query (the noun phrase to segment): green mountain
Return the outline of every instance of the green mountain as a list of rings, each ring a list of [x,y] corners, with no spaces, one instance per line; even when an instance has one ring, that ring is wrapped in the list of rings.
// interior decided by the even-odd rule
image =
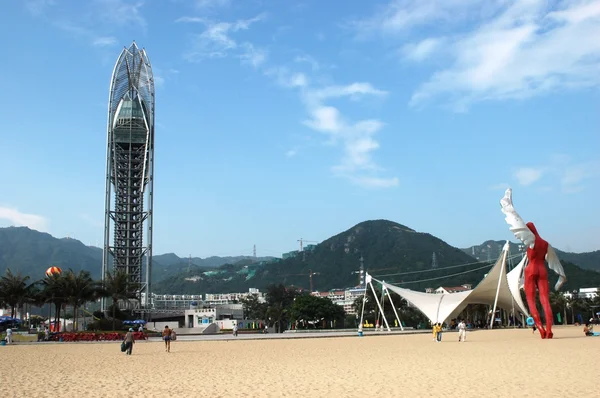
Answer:
[[[583,269],[598,271],[600,271],[600,250],[592,252],[578,253],[565,252],[555,248],[555,250],[561,262],[569,262],[577,265]],[[492,259],[498,257],[506,241],[495,241],[489,240],[479,245],[470,247],[462,250],[466,253],[477,259],[484,261],[491,257]],[[510,242],[510,253],[519,253],[519,243]]]
[[[25,275],[29,275],[34,280],[43,278],[47,268],[51,266],[58,266],[64,269],[89,270],[94,278],[100,278],[102,259],[102,249],[96,247],[88,246],[77,240],[68,238],[58,239],[49,234],[30,229],[26,227],[0,228],[0,274],[3,274],[8,267],[14,272],[20,272]],[[172,253],[153,256],[153,281],[157,281],[188,270],[204,270],[214,268],[227,263],[254,258],[250,256],[195,258],[188,259],[179,257]],[[264,257],[256,259],[267,261],[273,257]]]
[[[293,257],[277,261],[246,264],[232,264],[220,266],[218,270],[207,272],[185,273],[167,278],[154,286],[155,293],[169,293],[192,294],[222,292],[247,291],[249,287],[264,288],[272,283],[283,283],[309,289],[311,271],[314,290],[326,290],[358,285],[359,281],[358,273],[362,256],[365,269],[375,277],[390,282],[395,282],[412,289],[424,289],[428,287],[437,287],[442,283],[454,285],[460,285],[464,283],[474,283],[481,279],[489,267],[487,264],[478,262],[462,251],[427,233],[422,233],[397,223],[385,220],[376,220],[361,223],[344,232],[330,238],[311,249],[298,253]],[[432,267],[434,254],[437,268]],[[478,270],[465,274],[460,274],[474,269]],[[452,265],[451,269],[439,270]]]
[[[58,239],[49,234],[40,232],[24,227],[0,228],[0,273],[4,274],[6,268],[10,268],[13,272],[20,272],[25,275],[29,275],[33,280],[42,279],[47,268],[51,266],[58,266],[64,269],[71,268],[76,271],[81,270],[87,270],[91,272],[94,278],[100,278],[102,258],[102,249],[85,245],[78,240],[66,238]]]
[[[415,290],[423,290],[428,287],[451,286],[466,284],[476,285],[492,266],[487,260],[487,250],[491,251],[491,262],[497,260],[504,243],[490,241],[475,250],[481,261],[472,257],[470,249],[462,250],[451,246],[431,234],[418,232],[408,227],[387,220],[376,220],[361,223],[317,245],[312,250],[296,253],[294,257],[267,262],[241,262],[223,265],[217,269],[208,271],[198,269],[172,276],[154,285],[153,290],[158,293],[198,294],[224,292],[243,292],[252,287],[262,289],[273,283],[282,283],[306,289],[310,289],[310,274],[312,273],[313,290],[325,290],[355,286],[359,281],[358,273],[362,256],[365,269],[376,278]],[[593,286],[600,286],[600,273],[583,269],[563,259],[562,264],[569,279],[562,290]],[[518,253],[518,246],[513,244],[512,253]],[[555,284],[557,276],[551,274],[551,283]],[[437,268],[432,267],[434,252]]]

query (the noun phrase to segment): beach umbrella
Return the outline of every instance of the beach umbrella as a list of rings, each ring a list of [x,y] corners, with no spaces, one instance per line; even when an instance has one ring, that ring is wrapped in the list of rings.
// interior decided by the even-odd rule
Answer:
[[[131,323],[136,324],[144,324],[148,323],[144,320],[138,319],[139,320],[135,320]]]

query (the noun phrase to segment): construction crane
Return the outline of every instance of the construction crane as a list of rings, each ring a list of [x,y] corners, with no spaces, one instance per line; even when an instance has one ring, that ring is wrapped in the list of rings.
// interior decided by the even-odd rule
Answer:
[[[284,276],[284,284],[286,279],[289,276],[309,276],[310,292],[311,294],[313,291],[313,275],[320,275],[320,272],[313,272],[312,269],[307,270],[309,271],[308,273],[300,274],[288,274]]]
[[[303,238],[299,238],[301,239],[297,240],[300,244],[300,252],[304,251],[303,250],[303,244],[304,242],[313,243],[318,243],[317,241],[305,240]]]

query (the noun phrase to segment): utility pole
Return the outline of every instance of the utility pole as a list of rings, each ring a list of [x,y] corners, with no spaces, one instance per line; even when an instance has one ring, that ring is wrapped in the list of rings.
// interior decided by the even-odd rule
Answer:
[[[309,269],[309,273],[310,289],[310,293],[314,292],[313,291],[313,275],[317,275],[321,274],[319,272],[315,272],[313,273],[311,269]]]
[[[190,273],[192,261],[192,257],[190,253],[189,257],[188,266],[188,271],[187,269],[188,274]]]
[[[253,247],[253,256],[256,260],[257,255],[256,252],[256,244],[254,244]]]
[[[298,241],[300,245],[300,252],[304,251],[303,250],[303,240],[301,237]]]

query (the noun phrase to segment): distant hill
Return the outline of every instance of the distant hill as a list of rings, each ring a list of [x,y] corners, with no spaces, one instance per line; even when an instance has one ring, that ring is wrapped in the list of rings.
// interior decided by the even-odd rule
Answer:
[[[449,270],[437,270],[432,268],[433,252],[436,257],[437,267],[458,266],[452,269],[453,274],[484,266],[462,251],[427,233],[418,232],[401,224],[385,220],[376,220],[361,223],[317,245],[312,249],[297,253],[296,257],[275,261],[250,264],[233,264],[221,266],[216,272],[192,273],[185,273],[168,278],[154,286],[155,293],[179,292],[185,294],[244,291],[251,287],[263,288],[272,283],[282,283],[308,289],[310,285],[309,273],[313,271],[313,290],[326,290],[357,285],[359,281],[357,272],[360,266],[360,258],[363,257],[365,268],[373,275],[391,282],[406,282],[406,286],[415,289],[423,289],[430,286],[437,287],[440,283],[459,284],[480,280],[486,271],[485,269],[459,276],[416,283],[407,283],[449,275]],[[394,275],[392,274],[411,272],[407,275]]]
[[[316,245],[313,249],[297,253],[295,257],[278,260],[256,262],[246,261],[223,265],[217,269],[208,271],[199,269],[171,276],[154,285],[153,290],[158,293],[198,294],[224,292],[243,292],[252,287],[262,289],[272,283],[282,283],[306,289],[310,286],[309,273],[313,272],[313,289],[323,291],[357,285],[360,260],[362,255],[365,268],[378,279],[416,290],[423,290],[428,287],[454,286],[466,283],[477,284],[491,267],[486,257],[489,249],[491,262],[496,262],[505,241],[488,241],[473,250],[455,248],[430,234],[416,231],[406,226],[386,220],[375,220],[361,223]],[[563,290],[591,286],[600,286],[600,272],[583,270],[563,258],[562,263],[568,278]],[[518,246],[514,243],[511,247],[512,253],[518,253]],[[433,268],[433,253],[435,253],[437,268]],[[555,283],[557,276],[551,275],[551,284]]]
[[[60,239],[54,237],[49,234],[30,229],[26,227],[9,227],[0,229],[0,274],[3,274],[8,267],[14,272],[20,272],[25,275],[29,275],[33,280],[43,278],[46,269],[50,266],[58,266],[64,269],[89,270],[94,278],[100,278],[102,259],[102,248],[87,246],[75,239],[64,238]],[[251,256],[222,257],[192,258],[190,267],[190,259],[181,258],[172,253],[153,256],[153,282],[157,281],[188,270],[204,270],[214,268],[230,262],[237,262],[243,260],[255,260]],[[255,259],[269,261],[273,257],[263,257]]]
[[[600,271],[600,250],[592,252],[580,253],[575,253],[565,252],[555,248],[557,254],[562,262],[569,262],[578,265],[580,268],[589,270]],[[489,240],[479,245],[473,246],[462,250],[473,257],[480,260],[487,260],[488,256],[492,258],[497,258],[505,243],[505,241],[495,241]],[[519,253],[519,243],[510,242],[510,253]]]
[[[103,251],[99,248],[87,246],[75,239],[57,239],[49,234],[40,232],[24,227],[0,228],[0,274],[3,274],[8,267],[14,272],[20,272],[25,275],[29,275],[33,280],[42,279],[47,268],[52,265],[58,266],[65,269],[71,268],[75,270],[87,270],[91,272],[94,278],[100,278]]]

